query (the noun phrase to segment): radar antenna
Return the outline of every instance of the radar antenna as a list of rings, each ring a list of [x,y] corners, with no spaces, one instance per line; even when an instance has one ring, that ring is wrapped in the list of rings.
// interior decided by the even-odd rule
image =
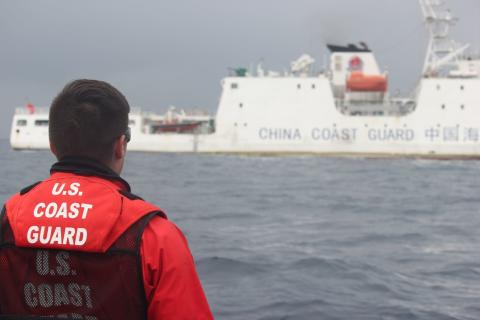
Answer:
[[[419,0],[426,26],[429,32],[429,41],[423,71],[424,76],[433,76],[439,74],[443,68],[456,66],[459,56],[471,45],[467,44],[462,46],[450,38],[450,28],[456,24],[457,20],[445,6],[445,1],[441,0]]]

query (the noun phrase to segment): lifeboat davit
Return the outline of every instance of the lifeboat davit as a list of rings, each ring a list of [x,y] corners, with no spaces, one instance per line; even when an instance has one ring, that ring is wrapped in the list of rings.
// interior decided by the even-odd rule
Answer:
[[[385,76],[381,75],[366,75],[360,71],[352,72],[347,80],[347,89],[351,91],[366,91],[383,92],[387,92],[387,80]]]

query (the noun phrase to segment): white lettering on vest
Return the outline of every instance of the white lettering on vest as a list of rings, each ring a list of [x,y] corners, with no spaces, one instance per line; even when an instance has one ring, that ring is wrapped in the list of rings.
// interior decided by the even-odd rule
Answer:
[[[51,202],[46,206],[45,213],[45,217],[48,218],[53,218],[57,212],[58,208],[58,206],[55,202]]]
[[[78,217],[80,204],[78,203],[72,203],[70,207],[70,211],[71,211],[68,216],[69,218],[74,219]]]
[[[31,283],[26,283],[24,286],[24,295],[25,301],[28,306],[33,308],[37,307],[38,303],[38,301],[35,295],[36,295],[36,290],[35,286]]]
[[[48,283],[43,283],[36,285],[29,282],[24,285],[24,300],[29,307],[34,308],[42,307],[47,308],[65,306],[86,307],[89,309],[93,309],[93,304],[91,294],[91,288],[87,285],[82,285],[75,283],[71,283],[67,285],[62,283],[56,283],[52,284]],[[95,320],[95,317],[90,318]]]
[[[38,241],[38,237],[39,227],[37,226],[32,226],[28,229],[27,234],[27,239],[28,243],[35,243]]]
[[[54,218],[75,219],[79,217],[80,213],[80,209],[84,209],[82,210],[81,219],[85,220],[90,210],[94,208],[92,204],[74,202],[69,205],[66,201],[59,204],[52,202],[47,204],[42,202],[43,203],[39,203],[34,207],[33,216],[37,218],[45,217],[51,219],[49,218]]]
[[[38,295],[39,301],[41,306],[45,308],[50,307],[53,305],[53,291],[51,287],[47,284],[40,284],[38,287]]]
[[[93,208],[93,205],[89,204],[82,203],[81,206],[84,210],[83,209],[82,219],[86,219],[87,213],[88,215],[88,210]]]
[[[64,240],[65,244],[72,245],[74,244],[74,242],[75,228],[67,227],[66,226],[64,236]]]
[[[60,185],[62,186],[61,187],[60,189],[58,188],[60,184],[59,183],[55,183],[52,189],[52,195],[60,195],[64,189],[65,185],[64,183]]]
[[[76,182],[75,182],[70,185],[70,189],[67,194],[71,196],[74,196],[78,194],[79,192],[80,183]]]
[[[73,196],[80,195],[80,197],[83,193],[79,191],[80,186],[80,182],[74,182],[70,184],[69,189],[69,191],[65,190],[65,183],[59,184],[61,183],[55,183],[53,187],[51,192],[53,196],[64,195]]]
[[[40,217],[44,214],[44,211],[39,212],[39,211],[41,208],[45,209],[46,204],[44,203],[38,203],[35,207],[33,212],[34,216],[35,217],[39,218]]]
[[[42,244],[52,244],[67,245],[82,246],[86,243],[88,236],[88,231],[84,228],[61,227],[43,226],[30,226],[27,231],[27,241],[31,244],[35,244],[39,242]]]

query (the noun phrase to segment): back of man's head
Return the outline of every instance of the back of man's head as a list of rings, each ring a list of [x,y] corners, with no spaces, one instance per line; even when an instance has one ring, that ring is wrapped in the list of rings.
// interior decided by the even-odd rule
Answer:
[[[130,110],[129,104],[122,93],[106,82],[94,80],[76,80],[67,84],[52,102],[49,117],[49,134],[50,142],[58,159],[68,156],[77,156],[88,157],[108,164],[112,157],[115,140],[124,134],[128,127],[128,114]]]

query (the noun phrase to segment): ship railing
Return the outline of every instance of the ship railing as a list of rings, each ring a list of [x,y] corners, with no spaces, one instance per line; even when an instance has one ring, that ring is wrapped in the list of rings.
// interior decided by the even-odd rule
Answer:
[[[181,117],[191,117],[208,118],[212,118],[212,116],[208,111],[200,109],[196,109],[186,110],[184,111],[183,109],[179,112],[174,111],[175,115]],[[147,116],[159,117],[163,118],[165,115],[165,113],[161,114],[157,113],[153,111],[144,110],[143,111],[141,107],[131,107],[130,110],[130,114],[140,115]]]
[[[344,99],[335,99],[335,107],[342,113],[348,115],[371,116],[373,115],[378,116],[399,116],[408,114],[412,112],[416,109],[416,104],[415,100],[407,98],[395,98],[376,102],[366,101],[348,101]]]
[[[47,107],[35,107],[31,108],[23,107],[17,107],[15,110],[15,114],[25,115],[26,114],[48,114],[49,110],[49,108]]]

